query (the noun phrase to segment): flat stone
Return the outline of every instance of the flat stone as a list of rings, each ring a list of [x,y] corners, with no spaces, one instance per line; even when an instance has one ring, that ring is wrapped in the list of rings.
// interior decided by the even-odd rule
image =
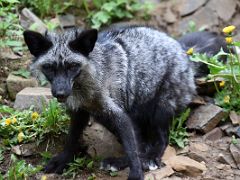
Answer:
[[[176,156],[176,151],[174,147],[168,145],[161,159],[162,159],[163,163],[164,162],[170,158],[174,156]]]
[[[60,25],[62,29],[76,26],[75,21],[75,16],[71,15],[72,14],[69,14],[65,15],[59,15],[57,16],[59,20],[60,24]]]
[[[28,79],[18,76],[12,75],[14,74],[9,74],[9,75],[6,81],[7,85],[7,89],[9,94],[9,96],[13,101],[16,97],[16,94],[22,90],[27,87],[37,87],[38,85],[38,83],[36,79],[34,78],[28,78]]]
[[[213,26],[216,25],[218,25],[219,22],[217,14],[210,9],[206,7],[204,8],[202,8],[192,15],[184,18],[177,24],[175,28],[177,28],[178,34],[181,34],[187,31],[189,26],[189,22],[192,21],[194,21],[196,24],[196,29],[203,28],[203,27],[209,29]],[[198,1],[193,1],[196,2]]]
[[[211,104],[206,104],[208,105],[203,105],[194,110],[193,112],[188,119],[187,123],[187,127],[190,129],[200,130],[201,131],[205,133],[209,132],[210,131],[215,128],[220,121],[226,117],[226,112],[223,111],[223,109],[215,105]]]
[[[193,152],[197,151],[201,152],[205,152],[209,150],[209,146],[207,144],[198,142],[199,143],[195,142],[197,143],[190,143],[190,148],[189,146],[190,151],[195,151]]]
[[[225,154],[227,153],[223,154],[221,152],[218,156],[217,161],[221,163],[230,165],[232,168],[237,168],[237,167],[232,156],[229,154]]]
[[[199,153],[195,152],[190,152],[188,153],[188,157],[189,157],[194,160],[196,160],[196,161],[201,163],[202,162],[207,162],[206,158]]]
[[[231,121],[234,126],[236,125],[240,125],[240,115],[238,115],[235,111],[231,111],[229,115],[229,117]]]
[[[172,8],[166,8],[166,10],[164,14],[163,13],[163,18],[167,23],[171,24],[177,21],[176,13],[175,15],[172,10],[170,9]]]
[[[240,137],[240,126],[234,127],[230,126],[232,127],[227,128],[225,131],[228,136],[237,135],[235,136]]]
[[[230,147],[230,151],[236,164],[239,170],[240,168],[240,145],[231,144]],[[239,144],[239,141],[238,142]]]
[[[207,5],[211,10],[216,12],[219,17],[223,20],[227,22],[230,20],[236,11],[237,4],[236,0],[210,0]]]
[[[163,167],[163,168],[152,171],[150,171],[146,173],[145,172],[145,176],[144,179],[147,180],[156,180],[154,179],[158,180],[163,179],[163,178],[171,176],[174,172],[172,168],[170,166],[167,166]]]
[[[32,11],[27,8],[23,8],[20,15],[20,19],[21,27],[22,25],[25,29],[29,29],[31,25],[35,24],[36,26],[36,28],[34,30],[38,32],[43,34],[44,33],[47,31],[47,27],[46,26]]]
[[[29,87],[24,89],[17,94],[16,99],[14,104],[14,108],[19,110],[28,109],[32,106],[34,106],[34,109],[37,111],[42,111],[43,107],[43,105],[49,101],[52,97],[51,91],[50,88],[35,87],[31,88],[30,89]]]
[[[205,4],[207,0],[196,0],[198,1],[194,0],[178,0],[178,10],[181,16],[185,16],[192,13],[198,9]]]
[[[99,156],[103,158],[115,156],[116,157],[123,155],[123,150],[122,146],[117,140],[115,136],[104,127],[96,122],[93,121],[92,125],[87,127],[84,131],[83,136],[84,141],[85,141],[88,146],[88,152],[92,157]]]
[[[165,164],[173,168],[174,170],[179,171],[191,176],[197,176],[201,174],[202,173],[207,170],[206,166],[205,165],[194,160],[189,158],[190,157],[180,156],[174,156],[165,162]]]
[[[24,144],[13,146],[11,149],[12,152],[17,155],[26,157],[29,156],[33,155],[37,153],[37,147],[35,143],[27,143],[29,144]]]
[[[218,140],[224,136],[222,135],[224,135],[222,130],[221,129],[217,127],[218,128],[215,128],[203,136],[204,139],[207,140],[214,141]]]

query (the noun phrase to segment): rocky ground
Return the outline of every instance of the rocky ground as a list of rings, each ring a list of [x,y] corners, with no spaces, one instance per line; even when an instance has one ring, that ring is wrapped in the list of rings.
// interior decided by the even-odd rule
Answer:
[[[206,180],[225,179],[240,179],[240,116],[233,111],[228,114],[221,108],[215,105],[211,97],[206,96],[206,94],[212,94],[214,90],[213,82],[208,82],[204,80],[199,80],[198,85],[205,95],[197,98],[193,101],[194,106],[193,111],[187,122],[187,126],[189,130],[190,134],[188,145],[183,149],[168,147],[163,158],[165,166],[160,169],[146,173],[146,179],[156,180],[161,179],[202,179]],[[196,30],[203,28],[218,32],[226,25],[233,24],[240,30],[240,0],[201,0],[197,1],[191,0],[180,0],[178,1],[165,1],[159,4],[153,14],[151,20],[140,23],[150,24],[171,34],[178,36],[189,30],[189,21],[192,20],[196,23]],[[42,97],[47,101],[52,98],[49,89],[41,87],[35,78],[23,78],[13,75],[11,72],[22,67],[28,67],[30,62],[29,54],[15,54],[8,49],[0,50],[0,103],[10,105],[17,109],[22,109],[29,108],[32,103],[36,105],[37,110],[41,110],[41,106],[37,106]],[[94,155],[100,155],[104,157],[111,155],[122,155],[122,150],[121,145],[117,143],[116,139],[105,129],[99,125],[93,122],[87,129],[84,134],[84,138],[89,145],[89,154]],[[12,152],[18,155],[29,162],[35,165],[40,164],[40,158],[37,154],[47,147],[44,143],[40,148],[32,144],[13,147]],[[97,179],[126,179],[128,173],[128,169],[120,171],[116,177],[112,177],[107,173],[96,170]],[[21,19],[27,28],[33,21],[41,24],[41,20],[37,18],[26,8],[22,13]],[[76,18],[72,16],[59,17],[62,28],[82,23],[82,21],[76,22]],[[49,147],[54,154],[60,151],[63,142],[61,141]],[[63,179],[61,175],[49,174],[46,179]],[[9,153],[4,155],[6,161],[1,165],[1,169],[7,168]],[[84,172],[76,179],[85,179],[92,173]],[[43,174],[39,173],[32,179],[40,179]],[[45,27],[42,23],[42,29],[40,27],[39,32],[43,31]],[[239,39],[240,33],[235,37]]]

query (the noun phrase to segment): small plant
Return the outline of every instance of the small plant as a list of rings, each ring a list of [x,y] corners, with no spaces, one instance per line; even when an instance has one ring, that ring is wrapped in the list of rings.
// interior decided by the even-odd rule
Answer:
[[[124,19],[129,19],[133,18],[136,13],[140,11],[144,11],[143,17],[146,17],[149,12],[153,7],[152,4],[148,3],[143,4],[139,2],[136,0],[111,0],[113,1],[107,0],[93,0],[94,10],[90,10],[90,9],[86,0],[83,0],[83,5],[88,15],[88,18],[92,27],[98,29],[103,25],[109,24],[115,20]]]
[[[68,1],[62,0],[59,1],[55,0],[22,0],[21,2],[22,6],[24,6],[32,8],[34,12],[42,18],[48,16],[55,16],[55,15],[64,13],[69,7],[73,6],[73,0]]]
[[[11,165],[9,169],[5,175],[4,174],[4,179],[13,180],[24,180],[28,178],[30,176],[39,172],[42,168],[41,166],[33,167],[32,165],[28,164],[23,160],[17,160],[17,158],[13,155],[11,155]]]
[[[93,165],[94,161],[91,159],[89,159],[85,157],[80,157],[82,158],[77,158],[73,161],[75,162],[69,163],[69,168],[65,171],[63,175],[67,177],[71,177],[73,179],[75,178],[77,174],[83,170],[85,170],[92,171],[94,166]]]
[[[22,111],[16,111],[6,106],[0,105],[0,114],[3,118],[0,121],[0,138],[2,139],[2,143],[6,146],[16,145],[17,144],[31,142],[35,142],[38,144],[44,140],[48,136],[57,136],[61,133],[67,133],[68,117],[65,112],[65,110],[55,99],[50,101],[48,106],[46,106],[42,114],[39,114],[31,109]]]
[[[17,0],[1,0],[0,3],[0,48],[6,47],[10,47],[11,48],[15,51],[21,51],[23,50],[22,35],[23,30],[19,23],[19,19],[17,14],[17,10],[19,9],[16,8],[19,3],[19,1]]]
[[[13,71],[12,73],[17,76],[20,76],[27,79],[28,78],[29,78],[31,73],[27,70],[25,69],[20,69],[17,71]]]
[[[186,127],[184,127],[184,123],[185,123],[190,113],[190,109],[187,109],[186,111],[182,113],[179,117],[173,119],[172,125],[170,129],[170,134],[169,138],[170,144],[175,145],[176,145],[181,148],[184,148],[188,140],[188,134],[186,130]]]
[[[219,78],[223,79],[221,83],[218,85],[222,88],[221,92],[215,82],[217,93],[215,97],[215,103],[224,108],[228,111],[233,110],[234,110],[239,113],[240,113],[240,90],[239,92],[240,86],[240,60],[238,54],[233,54],[233,49],[236,49],[236,47],[240,47],[240,42],[234,41],[232,36],[232,32],[233,32],[235,28],[234,26],[230,26],[225,28],[224,27],[223,31],[226,36],[225,40],[228,45],[229,53],[227,53],[222,50],[216,55],[212,57],[208,57],[204,54],[193,53],[190,57],[192,61],[205,63],[208,67],[210,71],[208,78],[211,79],[215,80]],[[225,56],[227,57],[227,61],[223,63],[223,62],[218,61],[221,56]]]

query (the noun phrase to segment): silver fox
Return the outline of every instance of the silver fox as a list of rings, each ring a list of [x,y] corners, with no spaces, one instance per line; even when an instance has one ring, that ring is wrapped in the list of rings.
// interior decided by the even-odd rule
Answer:
[[[25,31],[24,34],[25,41],[31,53],[34,57],[32,65],[32,69],[42,72],[50,82],[53,96],[57,98],[59,102],[64,102],[69,110],[71,119],[71,125],[67,142],[62,153],[52,159],[45,168],[45,172],[52,172],[61,173],[68,163],[72,161],[75,155],[84,150],[78,141],[91,116],[113,133],[119,140],[122,144],[125,150],[126,156],[118,158],[108,158],[102,161],[102,167],[105,169],[122,169],[129,166],[130,170],[128,179],[144,179],[143,171],[154,166],[160,166],[160,160],[168,143],[169,127],[172,118],[183,110],[188,105],[195,94],[194,73],[185,51],[178,42],[165,34],[149,27],[131,26],[129,27],[121,27],[108,29],[101,32],[93,29],[89,30],[73,29],[60,34],[52,33],[46,33],[45,36],[32,31]]]

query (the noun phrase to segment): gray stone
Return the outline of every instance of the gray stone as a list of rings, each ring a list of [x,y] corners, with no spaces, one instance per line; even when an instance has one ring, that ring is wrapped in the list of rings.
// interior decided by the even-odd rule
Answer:
[[[163,18],[166,22],[171,24],[172,23],[176,22],[177,20],[176,14],[174,14],[172,10],[169,8],[168,7],[163,15]]]
[[[230,151],[236,164],[238,167],[239,170],[240,168],[240,149],[239,145],[231,144],[230,147]]]
[[[48,102],[52,97],[51,90],[48,88],[44,88],[40,87],[30,88],[29,87],[24,89],[17,94],[16,99],[14,104],[14,108],[19,110],[28,109],[32,106],[34,106],[34,109],[37,111],[42,111],[43,109],[44,104],[48,103]]]
[[[229,115],[229,117],[231,121],[234,126],[239,125],[240,125],[240,117],[235,111],[231,111]]]
[[[235,127],[231,126],[232,127],[227,128],[225,131],[228,136],[237,135],[235,136],[240,137],[240,126]]]
[[[211,104],[206,104],[208,105],[203,105],[194,110],[192,114],[190,116],[187,122],[187,127],[190,129],[194,129],[199,130],[205,133],[209,132],[210,131],[215,128],[218,123],[223,119],[225,118],[227,114],[223,110],[223,109],[215,105]]]
[[[83,138],[86,143],[88,146],[88,153],[92,156],[99,156],[105,158],[105,157],[114,156],[118,157],[122,155],[123,154],[123,150],[121,145],[117,140],[115,136],[104,127],[101,125],[95,122],[93,122],[91,126],[88,126],[85,130],[83,134],[84,135]]]
[[[175,28],[177,28],[179,34],[181,34],[187,31],[189,26],[189,22],[192,21],[194,21],[196,24],[196,29],[205,28],[210,29],[212,26],[217,25],[218,25],[219,22],[217,14],[209,8],[205,7],[206,8],[202,8],[192,15],[184,18],[177,24]],[[195,2],[197,2],[196,0]]]
[[[237,167],[232,156],[229,154],[225,154],[227,153],[223,154],[221,152],[218,156],[217,161],[221,163],[230,165],[232,168],[237,168]]]
[[[194,0],[178,0],[178,10],[181,16],[185,16],[192,13],[198,9],[205,4],[207,0],[196,0],[198,1]]]
[[[65,15],[59,15],[57,16],[59,20],[61,28],[63,29],[65,28],[74,27],[76,25],[75,22],[75,17],[73,15],[69,14]]]
[[[36,79],[34,78],[28,78],[28,79],[18,76],[12,75],[14,74],[9,74],[9,75],[6,81],[7,83],[7,88],[9,95],[10,98],[14,100],[16,98],[16,94],[22,90],[23,89],[27,87],[37,87],[38,85],[38,83]]]
[[[216,11],[217,15],[223,20],[227,22],[231,19],[234,14],[236,10],[237,4],[236,0],[210,0],[207,5],[207,7],[209,7],[212,11]]]
[[[207,140],[214,141],[218,140],[223,137],[223,131],[218,127],[216,128],[215,128],[203,136],[204,139]]]
[[[36,25],[36,29],[33,29],[36,31],[40,33],[45,33],[47,30],[47,28],[45,24],[30,10],[27,8],[23,8],[25,9],[22,9],[20,16],[20,22],[22,26],[26,29],[29,29],[31,25],[35,24]]]
[[[193,152],[189,152],[187,155],[192,159],[197,161],[201,163],[202,162],[207,162],[207,161],[204,156],[201,155],[201,153]]]
[[[27,143],[29,144],[25,144],[17,145],[12,147],[11,150],[14,154],[26,157],[29,156],[33,155],[37,153],[37,147],[35,143]]]
[[[145,175],[144,179],[147,180],[156,180],[154,179],[158,180],[163,179],[163,178],[171,176],[174,172],[172,168],[170,166],[167,166],[163,167],[163,168],[151,171],[145,173]]]

